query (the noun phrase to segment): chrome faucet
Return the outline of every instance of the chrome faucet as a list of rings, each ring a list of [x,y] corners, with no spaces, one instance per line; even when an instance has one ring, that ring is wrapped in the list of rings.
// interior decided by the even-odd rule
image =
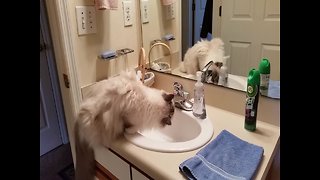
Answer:
[[[175,107],[185,110],[190,111],[192,111],[193,103],[188,100],[189,94],[189,93],[183,90],[183,86],[179,83],[178,82],[174,82],[173,86],[174,90],[173,91],[174,97],[174,101]]]
[[[151,42],[151,45],[148,56],[149,62],[149,68],[155,70],[157,70],[161,72],[171,73],[172,61],[171,49],[168,45],[164,43],[160,40],[155,40]],[[169,54],[169,63],[165,62],[155,62],[151,61],[151,55],[152,49],[156,46],[162,46],[166,48],[168,50]],[[156,59],[155,61],[157,61]]]
[[[214,71],[210,70],[209,69],[213,63],[213,61],[209,61],[211,62],[207,63],[201,71],[202,72],[201,81],[202,82],[213,83],[212,78],[213,72]]]

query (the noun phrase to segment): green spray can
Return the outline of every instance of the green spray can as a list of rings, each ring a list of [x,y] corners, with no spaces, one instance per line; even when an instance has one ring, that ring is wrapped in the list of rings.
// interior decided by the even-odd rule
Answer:
[[[270,63],[268,59],[266,58],[262,58],[262,59],[259,65],[260,79],[260,93],[263,95],[268,95],[269,82],[270,76]]]
[[[248,74],[247,85],[246,99],[245,110],[245,126],[244,124],[245,129],[249,130],[250,131],[255,131],[256,127],[256,123],[258,106],[260,86],[260,74],[259,70],[253,69],[251,69]]]

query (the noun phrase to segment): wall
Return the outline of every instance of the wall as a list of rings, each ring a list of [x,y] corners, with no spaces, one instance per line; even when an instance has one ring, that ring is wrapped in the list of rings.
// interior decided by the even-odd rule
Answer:
[[[162,5],[162,1],[158,0],[149,0],[149,23],[142,23],[143,43],[143,47],[145,48],[147,61],[148,63],[148,54],[150,47],[150,42],[157,39],[162,39],[163,36],[167,34],[173,34],[177,40],[170,41],[166,43],[170,48],[172,53],[179,53],[179,59],[181,59],[181,51],[180,53],[181,45],[181,0],[176,0],[174,4],[175,14],[175,18],[171,19],[167,19],[165,11],[167,9]],[[166,49],[162,49],[162,47],[158,46],[158,50],[156,46],[152,51],[151,58],[155,59],[163,57],[167,53]]]
[[[140,47],[141,47],[140,12],[138,9],[138,0],[131,0],[134,12],[133,25],[131,26],[124,27],[123,17],[122,0],[118,1],[118,10],[96,10],[97,29],[97,33],[93,34],[78,36],[77,29],[76,13],[75,6],[84,6],[88,5],[93,6],[93,0],[68,0],[68,7],[70,24],[72,39],[74,54],[76,61],[79,85],[81,87],[106,78],[119,73],[121,69],[137,67]],[[101,52],[110,49],[117,50],[122,48],[129,48],[134,50],[134,52],[109,61],[104,61],[98,58],[98,56]],[[127,66],[124,65],[127,60]]]
[[[81,87],[117,74],[126,68],[137,68],[140,48],[143,42],[147,57],[150,46],[150,40],[156,39],[160,39],[166,34],[172,33],[177,39],[168,43],[173,53],[179,52],[181,48],[181,30],[180,25],[181,21],[180,16],[180,0],[175,1],[175,18],[170,20],[166,19],[164,6],[162,6],[160,1],[149,0],[149,22],[141,25],[140,15],[139,0],[132,0],[134,12],[133,26],[124,27],[123,18],[122,0],[118,0],[118,10],[96,10],[97,29],[97,33],[93,34],[78,36],[77,29],[76,13],[75,8],[77,6],[94,6],[93,0],[69,0],[68,5],[69,17],[71,32],[74,54],[76,61],[79,85]],[[122,48],[129,48],[134,50],[134,52],[109,61],[104,61],[98,58],[98,56],[102,51],[110,49],[115,50]],[[151,57],[160,57],[159,53],[154,53]],[[141,27],[143,31],[143,38],[141,34]],[[179,53],[179,60],[181,56]]]

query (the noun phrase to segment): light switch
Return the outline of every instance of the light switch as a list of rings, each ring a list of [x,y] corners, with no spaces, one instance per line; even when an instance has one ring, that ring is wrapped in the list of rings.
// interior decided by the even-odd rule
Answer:
[[[166,8],[166,18],[167,20],[172,19],[176,18],[175,17],[175,3],[173,3],[173,4],[165,6]]]
[[[141,9],[140,7],[141,11],[142,23],[148,23],[149,21],[149,11],[148,13],[149,9],[148,0],[142,0],[141,3]]]
[[[76,11],[78,27],[78,35],[82,35],[96,33],[96,21],[95,10],[94,6],[76,6]]]
[[[124,22],[124,26],[131,26],[133,23],[133,13],[132,2],[130,1],[125,1],[121,2],[123,3],[123,12]]]

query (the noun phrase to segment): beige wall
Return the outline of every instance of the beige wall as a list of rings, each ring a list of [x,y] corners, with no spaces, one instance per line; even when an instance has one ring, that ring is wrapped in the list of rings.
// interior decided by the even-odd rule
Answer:
[[[133,25],[131,26],[124,27],[123,17],[122,0],[118,1],[118,10],[96,10],[97,29],[97,33],[82,36],[78,36],[77,29],[77,25],[75,9],[76,6],[90,5],[93,6],[93,0],[69,0],[68,3],[69,17],[71,29],[71,33],[74,53],[76,61],[79,85],[81,87],[116,74],[125,69],[125,63],[127,60],[128,68],[137,67],[140,47],[141,47],[140,12],[138,9],[138,0],[131,0],[134,11]],[[107,61],[103,61],[97,57],[102,52],[110,49],[117,50],[122,48],[129,48],[134,50],[134,52],[118,58]]]
[[[180,53],[181,45],[181,0],[176,0],[174,4],[175,12],[175,19],[166,19],[166,15],[165,12],[166,8],[162,4],[160,0],[149,0],[149,22],[142,24],[143,47],[145,48],[147,61],[148,63],[148,54],[150,47],[150,42],[157,39],[162,39],[163,36],[167,34],[173,34],[177,40],[170,41],[165,43],[170,47],[172,53],[179,53],[179,59],[181,59],[181,51]],[[166,53],[166,49],[162,49],[162,47],[158,46],[152,50],[151,58],[156,59],[163,57]]]
[[[77,25],[75,9],[76,6],[94,6],[93,0],[68,0],[68,9],[73,48],[76,61],[79,85],[81,87],[117,74],[122,70],[129,68],[135,68],[138,64],[139,52],[142,45],[142,38],[147,57],[150,46],[150,41],[154,39],[159,39],[166,34],[172,33],[177,39],[168,43],[172,51],[172,53],[177,52],[181,49],[180,8],[180,0],[177,0],[175,4],[176,12],[175,19],[167,20],[165,16],[165,10],[161,4],[161,1],[155,0],[149,0],[149,23],[143,24],[141,26],[139,0],[131,0],[134,11],[133,26],[124,27],[123,18],[122,0],[118,0],[118,10],[96,10],[97,29],[97,33],[93,34],[78,36],[77,29]],[[99,59],[98,55],[102,52],[109,49],[116,50],[123,48],[129,48],[134,50],[134,52],[118,58],[106,61]],[[158,53],[159,54],[151,54],[155,57],[159,57],[162,55]],[[141,27],[144,33],[141,36]]]

